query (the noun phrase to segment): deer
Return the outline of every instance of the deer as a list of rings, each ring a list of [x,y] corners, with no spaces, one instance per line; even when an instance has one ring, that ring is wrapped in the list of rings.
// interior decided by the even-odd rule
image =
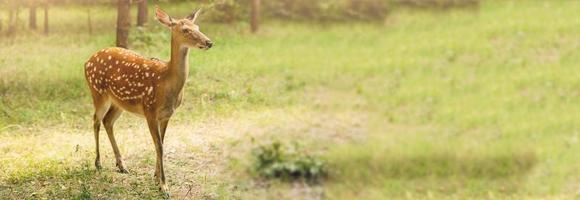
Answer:
[[[156,162],[155,179],[161,191],[167,194],[168,190],[165,177],[163,161],[164,149],[163,145],[168,123],[172,115],[182,102],[183,90],[189,73],[188,60],[189,49],[195,48],[208,51],[213,45],[212,41],[204,34],[200,30],[196,23],[200,10],[196,10],[183,19],[174,19],[156,5],[155,10],[155,17],[159,23],[171,30],[171,56],[169,61],[165,62],[158,59],[146,58],[131,50],[115,47],[104,48],[91,56],[84,66],[85,77],[88,84],[94,105],[93,124],[96,151],[95,166],[99,171],[102,167],[100,162],[99,141],[99,131],[102,122],[106,131],[115,156],[117,169],[121,173],[128,173],[116,142],[113,129],[113,125],[123,112],[129,112],[145,118],[155,147],[156,155]]]

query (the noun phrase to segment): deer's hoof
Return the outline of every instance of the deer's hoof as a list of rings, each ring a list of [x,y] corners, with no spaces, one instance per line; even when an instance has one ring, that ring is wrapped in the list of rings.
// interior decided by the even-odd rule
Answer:
[[[118,172],[123,174],[127,174],[130,172],[124,168],[120,168],[119,167]]]
[[[95,167],[97,170],[101,170],[102,168],[101,163],[97,161],[95,163]]]
[[[127,170],[122,162],[117,162],[116,165],[118,169],[118,172],[121,173],[125,174],[129,173],[128,170]]]
[[[164,184],[160,184],[160,192],[162,192],[164,197],[167,199],[169,199],[170,198],[169,191],[168,187]]]

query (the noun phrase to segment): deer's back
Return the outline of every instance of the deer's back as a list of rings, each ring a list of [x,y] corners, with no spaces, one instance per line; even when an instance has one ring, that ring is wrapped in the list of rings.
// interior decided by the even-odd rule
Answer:
[[[132,51],[126,49],[113,47],[104,49],[94,54],[85,64],[85,76],[92,91],[102,95],[113,96],[117,101],[124,102],[141,102],[147,99],[151,99],[158,81],[163,78],[166,68],[166,64],[158,60],[154,60],[143,57]]]

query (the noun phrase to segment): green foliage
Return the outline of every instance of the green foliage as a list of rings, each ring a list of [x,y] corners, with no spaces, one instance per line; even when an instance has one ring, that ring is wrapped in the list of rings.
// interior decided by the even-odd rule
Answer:
[[[380,20],[384,20],[392,9],[398,6],[402,6],[424,8],[448,8],[478,5],[479,0],[429,0],[425,1],[421,0],[417,1],[413,0],[274,0],[270,1],[262,1],[262,15],[266,17],[287,20],[341,21],[362,20],[369,21]],[[207,18],[212,21],[230,23],[248,18],[250,10],[249,6],[251,2],[247,0],[209,0],[200,2],[207,4],[209,9]]]
[[[135,33],[130,35],[131,39],[131,44],[136,48],[144,48],[148,46],[150,46],[154,44],[154,37],[152,36],[152,32],[142,27],[138,27],[133,30],[136,30],[131,33]]]
[[[283,145],[279,142],[274,142],[267,145],[262,145],[256,148],[252,151],[253,161],[253,165],[251,169],[253,173],[265,178],[276,178],[286,180],[304,179],[310,181],[316,181],[325,176],[326,174],[326,167],[323,161],[318,157],[310,155],[305,152],[300,152],[297,144],[291,146]]]
[[[266,7],[267,14],[271,15],[272,17],[284,19],[304,20],[308,19],[315,20],[336,20],[342,18],[340,12],[344,9],[342,1],[328,0],[317,0],[313,1],[307,0],[281,0],[279,1],[268,1],[264,2],[264,7]]]
[[[415,7],[426,8],[442,8],[463,7],[477,6],[479,5],[481,0],[392,0],[399,5]]]
[[[478,5],[479,0],[416,0],[279,0],[275,1],[268,1],[262,2],[267,14],[275,18],[301,20],[332,21],[339,21],[362,20],[368,21],[379,20],[384,20],[393,9],[399,6],[408,6],[426,8],[447,8],[460,7],[468,5]]]
[[[347,8],[345,9],[344,14],[351,19],[368,20],[380,20],[385,18],[392,8],[392,3],[384,0],[349,0],[346,4]]]
[[[207,5],[209,10],[206,17],[209,21],[220,22],[231,23],[239,21],[248,16],[249,9],[247,5],[249,1],[245,0],[208,0]]]

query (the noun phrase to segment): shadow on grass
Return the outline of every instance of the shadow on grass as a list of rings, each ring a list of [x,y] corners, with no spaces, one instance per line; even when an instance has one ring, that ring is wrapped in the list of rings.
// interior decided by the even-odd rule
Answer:
[[[31,162],[29,168],[11,172],[8,177],[0,177],[0,196],[7,199],[55,199],[59,198],[68,199],[115,199],[131,197],[135,198],[144,197],[162,197],[157,188],[149,179],[138,174],[121,174],[113,170],[103,169],[99,171],[94,168],[88,161],[80,163],[61,162],[54,160],[42,160],[44,161]]]
[[[382,176],[392,178],[405,178],[409,179],[425,177],[458,177],[475,178],[494,179],[525,175],[537,162],[535,155],[531,153],[513,153],[515,154],[504,155],[482,156],[472,155],[458,156],[446,154],[421,155],[405,157],[388,157],[384,158],[383,165],[373,165],[369,163],[373,171],[380,171]]]
[[[523,148],[515,148],[511,146],[497,146],[476,150],[466,150],[459,147],[454,148],[439,142],[420,142],[404,145],[400,144],[385,148],[383,140],[377,140],[367,144],[347,145],[333,150],[326,156],[332,171],[331,178],[359,179],[360,181],[371,180],[378,178],[403,180],[408,179],[435,178],[440,179],[453,178],[490,180],[523,177],[537,164],[538,159],[535,153]]]
[[[12,171],[5,177],[0,177],[0,196],[9,199],[36,199],[62,197],[65,198],[80,197],[76,199],[87,199],[88,192],[87,187],[87,182],[91,180],[98,180],[98,172],[94,169],[89,168],[87,164],[79,163],[79,166],[72,167],[69,163],[65,163],[54,160],[41,160],[39,161],[31,161],[28,166]]]
[[[375,151],[371,148],[364,147],[360,149],[348,149],[339,153],[334,152],[329,156],[330,172],[328,183],[329,194],[339,199],[350,196],[367,198],[372,199],[411,194],[420,195],[427,195],[438,194],[444,197],[450,194],[461,194],[479,196],[486,195],[490,192],[509,196],[518,192],[522,187],[525,178],[538,162],[536,154],[528,152],[513,152],[461,153],[438,149],[433,152],[406,152],[395,154],[379,150]]]
[[[334,167],[336,177],[357,177],[371,180],[375,177],[394,179],[442,178],[496,179],[501,179],[525,176],[537,163],[537,158],[535,154],[530,152],[515,152],[490,155],[480,155],[476,154],[460,155],[449,152],[400,155],[381,154],[376,153],[355,153],[347,154],[342,157],[332,157],[330,162]]]

